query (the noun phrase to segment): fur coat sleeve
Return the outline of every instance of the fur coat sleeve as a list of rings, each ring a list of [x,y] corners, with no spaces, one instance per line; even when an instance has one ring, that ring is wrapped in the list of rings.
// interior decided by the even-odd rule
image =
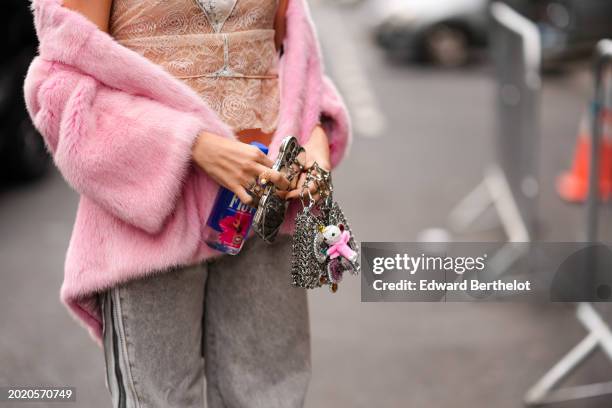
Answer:
[[[28,109],[36,126],[42,134],[60,172],[73,188],[122,220],[151,233],[157,233],[172,210],[181,188],[181,183],[190,165],[191,146],[198,133],[206,128],[206,123],[193,113],[180,111],[149,98],[124,92],[104,85],[94,78],[64,64],[38,58],[31,66],[29,77],[38,79],[27,83],[26,92]]]

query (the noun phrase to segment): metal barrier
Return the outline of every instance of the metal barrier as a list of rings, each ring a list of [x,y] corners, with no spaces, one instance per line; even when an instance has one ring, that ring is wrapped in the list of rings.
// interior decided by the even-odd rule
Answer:
[[[600,185],[598,181],[600,177],[600,153],[604,129],[604,121],[607,118],[601,113],[609,112],[612,107],[612,40],[603,40],[598,43],[594,72],[595,89],[594,104],[594,118],[592,126],[592,134],[591,155],[589,179],[589,195],[587,201],[587,222],[586,239],[590,242],[595,242],[602,239],[599,225],[600,204],[599,195],[599,191]]]
[[[612,332],[608,324],[595,307],[590,303],[581,303],[577,305],[576,315],[589,334],[547,372],[526,394],[525,401],[526,405],[531,406],[541,405],[612,394],[612,382],[591,384],[554,389],[560,382],[568,377],[599,348],[612,362]],[[596,243],[600,241],[609,240],[609,236],[602,240],[601,226],[606,224],[600,222],[601,208],[599,179],[600,175],[600,150],[604,117],[601,113],[612,105],[612,40],[603,40],[598,44],[594,69],[595,95],[595,111],[593,116],[589,182],[589,194],[587,202],[585,242]],[[588,264],[592,269],[598,264],[596,260],[590,259]]]
[[[539,105],[541,85],[540,75],[541,55],[541,42],[539,32],[535,24],[504,3],[494,2],[490,7],[492,22],[492,48],[497,82],[497,115],[496,162],[486,170],[483,181],[452,210],[449,217],[451,228],[456,231],[466,230],[492,205],[495,209],[509,242],[531,242],[534,231],[538,185],[536,174],[539,140]],[[489,267],[500,275],[524,254],[516,252],[517,246],[507,245],[489,260]]]

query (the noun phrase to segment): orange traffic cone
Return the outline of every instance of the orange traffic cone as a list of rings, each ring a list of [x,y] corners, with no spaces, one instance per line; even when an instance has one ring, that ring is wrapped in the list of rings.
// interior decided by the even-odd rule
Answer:
[[[589,189],[589,181],[591,138],[591,127],[588,113],[582,117],[573,163],[571,169],[560,176],[557,183],[557,191],[561,198],[569,202],[577,203],[584,202],[587,197]],[[610,134],[612,117],[612,111],[601,112],[603,116],[603,132],[600,149],[600,169],[599,180],[600,198],[606,202],[612,195],[612,134]]]

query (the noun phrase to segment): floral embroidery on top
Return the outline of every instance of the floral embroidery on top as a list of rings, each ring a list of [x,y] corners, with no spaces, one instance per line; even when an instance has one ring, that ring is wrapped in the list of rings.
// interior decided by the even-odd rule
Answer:
[[[110,33],[118,42],[162,66],[170,73],[194,89],[221,118],[236,131],[258,128],[267,133],[273,132],[277,125],[279,106],[278,54],[274,42],[274,20],[279,0],[114,0],[111,18]]]

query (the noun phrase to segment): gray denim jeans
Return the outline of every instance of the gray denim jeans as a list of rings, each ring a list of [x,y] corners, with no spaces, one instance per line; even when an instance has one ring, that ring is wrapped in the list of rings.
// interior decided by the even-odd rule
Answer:
[[[289,275],[290,237],[280,235],[274,244],[270,245],[257,238],[249,238],[238,256],[226,256],[194,266],[165,272],[113,288],[101,296],[104,325],[104,346],[108,387],[115,407],[139,408],[160,407],[250,407],[302,407],[310,377],[310,343],[306,291],[291,286]]]

